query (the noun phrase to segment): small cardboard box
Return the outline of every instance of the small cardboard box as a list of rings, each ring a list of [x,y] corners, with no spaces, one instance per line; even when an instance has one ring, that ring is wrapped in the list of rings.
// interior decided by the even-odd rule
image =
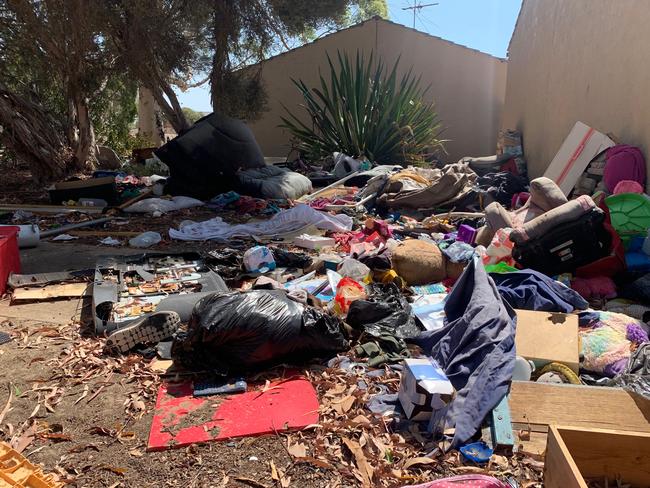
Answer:
[[[408,418],[415,421],[425,421],[429,420],[434,410],[445,408],[453,396],[454,388],[440,367],[430,358],[404,360],[401,382],[398,397],[403,408]]]
[[[556,182],[566,196],[570,193],[589,164],[596,156],[616,144],[608,137],[579,121],[574,126],[543,175]]]
[[[520,356],[533,361],[537,364],[541,363],[558,362],[564,364],[572,369],[577,375],[579,366],[578,316],[574,314],[557,313],[522,310],[516,310],[517,316],[517,324],[515,338],[516,355]]]

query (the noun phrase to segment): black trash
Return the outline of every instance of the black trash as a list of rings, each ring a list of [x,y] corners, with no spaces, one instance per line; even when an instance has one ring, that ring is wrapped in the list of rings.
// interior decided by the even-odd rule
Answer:
[[[348,342],[343,334],[340,320],[314,308],[303,305],[290,299],[283,290],[252,290],[244,292],[217,293],[204,297],[195,307],[186,332],[177,333],[172,348],[172,356],[175,362],[190,369],[227,371],[249,370],[255,367],[287,359],[293,362],[321,356],[328,356],[348,349]]]
[[[377,337],[387,334],[400,338],[412,338],[418,335],[421,331],[415,322],[410,305],[397,286],[392,284],[369,284],[367,298],[354,301],[350,306],[346,320],[349,325],[356,329],[362,330],[371,335]]]
[[[170,177],[165,188],[166,193],[173,195],[183,195],[205,200],[221,193],[236,189],[239,183],[236,174],[239,169],[261,168],[265,166],[263,155],[251,131],[244,122],[217,113],[213,113],[200,119],[188,130],[156,150],[155,154],[170,168]]]
[[[296,268],[303,269],[308,267],[313,263],[313,259],[308,255],[304,253],[288,251],[280,248],[273,247],[271,249],[275,262],[278,267]]]

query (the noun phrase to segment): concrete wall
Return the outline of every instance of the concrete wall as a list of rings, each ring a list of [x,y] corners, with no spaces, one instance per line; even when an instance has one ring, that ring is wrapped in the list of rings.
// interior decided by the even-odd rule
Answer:
[[[521,129],[523,133],[525,154],[529,164],[529,172],[533,177],[542,175],[574,123],[579,120],[604,133],[612,133],[619,142],[637,145],[647,154],[650,147],[650,64],[648,54],[650,43],[650,0],[524,0],[522,8],[509,49],[508,76],[502,127]]]
[[[447,144],[447,161],[456,161],[462,157],[494,154],[505,94],[507,64],[504,60],[380,19],[375,19],[323,38],[309,45],[283,54],[264,62],[262,69],[263,77],[269,97],[269,111],[251,126],[266,156],[285,156],[289,150],[289,136],[286,131],[277,127],[284,112],[283,104],[293,111],[300,110],[298,106],[302,100],[297,90],[291,82],[291,78],[301,79],[309,86],[316,86],[319,69],[325,74],[329,72],[326,55],[335,56],[337,50],[344,51],[353,56],[358,49],[369,54],[372,50],[388,64],[392,64],[401,55],[400,69],[404,72],[413,67],[416,74],[421,75],[423,85],[431,85],[427,96],[434,99],[441,120],[446,129],[441,137],[452,140]]]

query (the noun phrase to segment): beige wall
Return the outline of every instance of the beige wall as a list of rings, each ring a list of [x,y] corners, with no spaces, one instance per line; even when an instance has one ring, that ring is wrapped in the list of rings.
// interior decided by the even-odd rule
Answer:
[[[640,146],[645,153],[650,149],[650,0],[525,0],[510,46],[506,98],[502,127],[521,129],[523,133],[525,154],[529,164],[529,172],[533,177],[542,175],[574,123],[579,120],[604,133],[611,133],[621,142]]]
[[[302,79],[309,87],[318,83],[318,70],[328,73],[326,52],[335,57],[337,49],[355,55],[357,48],[369,54],[371,50],[380,55],[386,63],[391,64],[401,55],[400,66],[404,72],[413,67],[416,74],[421,74],[423,85],[432,84],[427,96],[435,100],[439,116],[446,129],[441,137],[452,140],[447,144],[447,161],[456,161],[462,157],[494,154],[505,94],[506,76],[506,61],[386,21],[375,19],[323,38],[305,47],[290,51],[265,62],[263,66],[263,77],[269,97],[269,110],[260,121],[250,124],[266,156],[285,156],[289,149],[289,134],[277,127],[284,112],[282,105],[297,111],[302,99],[289,78]]]

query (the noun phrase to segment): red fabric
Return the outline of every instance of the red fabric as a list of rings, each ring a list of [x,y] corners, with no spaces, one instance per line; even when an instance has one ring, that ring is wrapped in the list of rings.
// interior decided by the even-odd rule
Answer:
[[[8,278],[11,273],[20,273],[20,258],[17,237],[20,228],[15,226],[8,227],[0,227],[0,296],[5,293]]]

